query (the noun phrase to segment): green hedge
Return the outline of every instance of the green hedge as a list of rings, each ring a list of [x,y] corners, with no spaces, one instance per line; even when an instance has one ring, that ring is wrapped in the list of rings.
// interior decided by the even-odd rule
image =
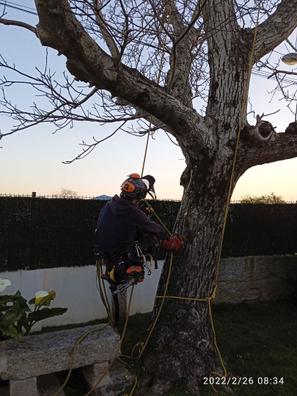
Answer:
[[[257,255],[267,255],[292,254],[297,252],[297,204],[233,204],[230,208],[226,229],[222,253],[223,257]]]
[[[36,268],[86,265],[94,262],[93,252],[94,238],[94,231],[99,211],[105,203],[104,201],[75,199],[57,199],[10,197],[0,197],[0,270],[4,271],[25,268]],[[267,205],[236,204],[231,206],[226,231],[223,249],[223,257],[234,256],[288,254],[297,252],[297,204]],[[179,207],[179,202],[171,201],[154,201],[152,205],[169,229],[173,227]]]

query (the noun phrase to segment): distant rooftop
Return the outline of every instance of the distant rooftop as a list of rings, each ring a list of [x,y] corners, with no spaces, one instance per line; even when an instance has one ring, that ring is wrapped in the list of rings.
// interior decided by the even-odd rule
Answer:
[[[94,197],[94,199],[99,200],[109,200],[113,197],[104,194],[102,195],[101,195]]]

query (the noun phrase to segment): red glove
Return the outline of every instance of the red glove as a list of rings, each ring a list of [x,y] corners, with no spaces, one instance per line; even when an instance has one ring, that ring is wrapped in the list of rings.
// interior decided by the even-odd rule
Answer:
[[[175,253],[179,251],[183,248],[183,241],[181,237],[177,235],[172,235],[169,239],[161,241],[161,246],[164,250]]]

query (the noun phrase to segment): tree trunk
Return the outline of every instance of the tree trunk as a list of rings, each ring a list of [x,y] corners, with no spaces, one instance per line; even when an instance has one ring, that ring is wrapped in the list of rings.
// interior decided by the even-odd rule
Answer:
[[[214,58],[210,54],[211,79],[208,105],[206,114],[212,121],[209,133],[213,138],[213,151],[207,153],[197,151],[195,142],[188,142],[185,149],[185,140],[179,143],[187,160],[187,170],[183,179],[184,193],[176,225],[175,232],[185,237],[185,249],[175,257],[171,276],[162,311],[144,354],[145,377],[139,394],[162,395],[176,383],[183,383],[186,388],[195,395],[199,395],[199,387],[202,383],[203,377],[214,375],[224,375],[224,368],[216,346],[215,337],[211,321],[211,297],[215,289],[219,265],[225,215],[228,209],[230,194],[229,189],[233,189],[240,174],[233,174],[233,162],[236,157],[238,132],[245,122],[247,98],[248,94],[247,85],[250,71],[248,65],[248,51],[235,61],[234,55]],[[168,274],[169,263],[167,259],[159,286],[158,295],[163,295]],[[152,318],[153,324],[163,298],[157,298]],[[184,297],[193,299],[178,299],[169,297]],[[197,299],[206,299],[198,302]]]
[[[224,371],[215,344],[213,329],[211,325],[210,308],[211,301],[207,300],[214,290],[219,261],[219,254],[232,165],[232,160],[225,164],[218,160],[204,168],[196,166],[190,167],[192,175],[184,194],[176,226],[176,232],[185,236],[185,249],[175,257],[168,289],[160,317],[154,330],[144,353],[145,380],[138,394],[162,395],[176,383],[183,382],[188,390],[198,395],[200,385],[204,376],[209,376],[215,373],[223,375]],[[158,296],[164,295],[165,285],[168,278],[169,260],[167,259],[159,286]],[[153,325],[162,302],[162,298],[157,298],[151,324]],[[207,299],[203,301],[170,298],[170,296]]]

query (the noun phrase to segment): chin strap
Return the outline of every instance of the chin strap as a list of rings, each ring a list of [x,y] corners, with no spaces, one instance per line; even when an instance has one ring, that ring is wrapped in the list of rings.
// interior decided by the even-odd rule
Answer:
[[[153,199],[156,200],[157,198],[156,193],[151,191],[148,191],[149,196]]]

